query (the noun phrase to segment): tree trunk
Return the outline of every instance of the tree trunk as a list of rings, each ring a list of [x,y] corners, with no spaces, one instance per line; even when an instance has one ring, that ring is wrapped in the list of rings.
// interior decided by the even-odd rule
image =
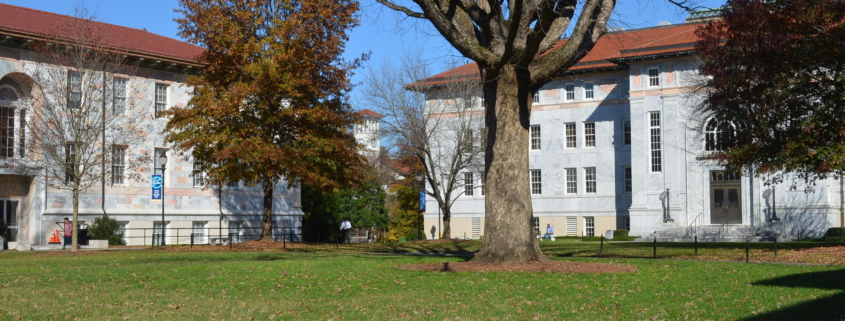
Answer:
[[[450,208],[443,206],[445,207],[441,208],[442,212],[442,223],[443,225],[441,233],[441,238],[447,239],[451,238],[451,227],[450,229],[451,215]]]
[[[73,203],[72,214],[72,237],[71,252],[77,252],[79,248],[78,245],[78,234],[79,227],[78,222],[79,200],[79,187],[78,182],[74,184],[72,192]]]
[[[545,261],[534,233],[532,218],[533,214],[529,179],[528,146],[532,92],[528,87],[527,71],[509,63],[499,70],[491,69],[483,70],[483,89],[487,105],[485,118],[487,143],[486,147],[485,164],[487,179],[485,203],[485,219],[484,238],[481,249],[472,261],[497,263],[514,262]]]
[[[273,222],[272,219],[273,195],[273,181],[265,177],[262,183],[263,189],[263,202],[262,225],[262,234],[259,240],[273,240],[272,233]]]

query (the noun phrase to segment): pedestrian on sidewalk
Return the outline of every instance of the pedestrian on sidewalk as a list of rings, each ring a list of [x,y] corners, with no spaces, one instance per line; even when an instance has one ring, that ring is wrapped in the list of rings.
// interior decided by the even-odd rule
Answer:
[[[66,246],[70,245],[72,241],[73,229],[71,221],[69,221],[67,217],[65,218],[64,219],[64,242],[62,248],[64,250]]]
[[[341,233],[342,231],[343,238],[341,243],[348,243],[350,242],[349,237],[349,231],[350,231],[352,227],[351,223],[348,218],[347,218],[342,221],[342,223],[340,227]]]

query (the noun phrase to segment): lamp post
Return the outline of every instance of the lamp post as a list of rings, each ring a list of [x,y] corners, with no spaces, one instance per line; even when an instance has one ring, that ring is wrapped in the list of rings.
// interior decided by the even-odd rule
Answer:
[[[161,169],[162,185],[161,190],[162,206],[161,229],[161,246],[166,246],[165,241],[165,199],[164,195],[165,186],[164,188],[165,176],[166,165],[167,159],[165,152],[160,153],[158,160],[161,165]]]

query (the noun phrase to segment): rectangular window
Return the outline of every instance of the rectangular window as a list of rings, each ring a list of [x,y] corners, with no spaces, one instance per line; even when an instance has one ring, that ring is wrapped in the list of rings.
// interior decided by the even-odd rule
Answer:
[[[540,125],[533,125],[531,126],[530,127],[530,150],[540,150],[541,148],[541,136]]]
[[[594,99],[594,88],[593,83],[585,83],[584,85],[585,95],[585,99]]]
[[[20,110],[19,125],[20,123],[19,132],[19,154],[21,158],[25,157],[26,153],[25,154],[26,148],[26,110]]]
[[[567,84],[564,86],[565,92],[565,99],[566,101],[570,101],[574,100],[575,95],[574,90],[574,84]]]
[[[10,158],[14,157],[15,124],[15,108],[7,107],[0,107],[0,157],[5,158]]]
[[[542,195],[542,191],[541,170],[532,170],[530,171],[531,189],[531,194],[536,195]]]
[[[113,85],[113,112],[116,114],[121,114],[125,112],[126,102],[126,87],[127,83],[126,79],[120,78],[114,78]]]
[[[623,133],[624,138],[623,136],[624,145],[630,145],[631,143],[631,123],[630,119],[622,119]]]
[[[462,138],[461,144],[462,148],[462,152],[466,155],[472,154],[473,153],[474,145],[474,141],[473,130],[469,129],[464,130],[464,135]]]
[[[126,147],[120,146],[113,146],[112,151],[112,185],[123,185],[125,177],[124,176],[124,170],[126,165],[125,161],[126,157]]]
[[[486,172],[480,172],[480,190],[481,196],[484,196],[486,191],[485,192],[486,176]]]
[[[155,118],[163,118],[163,113],[166,109],[167,103],[167,94],[168,86],[164,85],[156,84],[155,87]]]
[[[577,146],[577,140],[576,127],[575,123],[566,123],[565,126],[566,144],[566,148],[576,148]]]
[[[648,68],[649,87],[656,87],[660,86],[659,73],[659,69],[657,68],[650,68],[649,70]]]
[[[154,222],[154,226],[152,240],[152,245],[155,246],[161,245],[162,238],[162,234],[165,227],[161,222]]]
[[[229,234],[230,242],[235,243],[240,243],[241,241],[242,227],[242,222],[229,222]]]
[[[594,217],[585,217],[585,236],[594,236],[595,224]]]
[[[74,182],[76,165],[76,155],[75,144],[70,143],[65,145],[66,163],[66,173],[65,180],[68,182]]]
[[[624,216],[623,219],[623,229],[630,230],[630,216]]]
[[[624,184],[625,190],[623,190],[627,193],[631,193],[632,191],[632,171],[630,166],[625,166],[624,168],[623,166],[624,176]]]
[[[588,168],[585,168],[585,181],[586,187],[585,185],[586,191],[584,192],[595,194],[596,192],[596,168],[592,167]]]
[[[206,181],[206,174],[204,171],[204,165],[200,162],[195,160],[193,166],[193,170],[192,174],[193,178],[193,187],[205,187]]]
[[[473,196],[474,184],[474,180],[473,173],[471,172],[465,172],[464,175],[464,195],[467,196]]]
[[[82,74],[75,72],[69,72],[68,79],[68,108],[76,109],[81,107],[82,97]]]
[[[0,221],[5,222],[8,227],[7,235],[2,235],[5,239],[6,237],[8,242],[18,242],[19,220],[17,213],[18,207],[18,201],[8,200],[0,200]]]
[[[154,157],[153,155],[154,161],[154,174],[159,175],[163,175],[162,166],[166,166],[168,164],[161,164],[160,161],[161,156],[165,156],[166,158],[166,152],[168,152],[164,149],[159,148],[155,148],[154,151]]]
[[[595,123],[593,122],[589,122],[584,124],[585,140],[585,147],[595,147],[596,143],[596,134]]]
[[[539,94],[537,93],[536,92],[533,96],[533,103],[539,103]]]
[[[622,79],[622,87],[621,85],[622,90],[622,94],[624,97],[628,97],[630,93],[630,81],[629,77],[625,77],[623,78]]]
[[[539,218],[537,217],[532,217],[532,220],[535,232],[535,235],[540,235],[540,231]]]
[[[192,227],[192,232],[194,239],[194,243],[197,244],[203,244],[207,243],[206,240],[206,223],[204,222],[193,222]]]
[[[239,186],[239,182],[237,181],[229,181],[226,186],[231,189],[237,189]]]
[[[566,171],[566,193],[569,194],[577,194],[577,172],[575,168],[567,168]]]
[[[661,137],[660,116],[660,112],[649,112],[649,117],[650,150],[651,172],[662,172]]]

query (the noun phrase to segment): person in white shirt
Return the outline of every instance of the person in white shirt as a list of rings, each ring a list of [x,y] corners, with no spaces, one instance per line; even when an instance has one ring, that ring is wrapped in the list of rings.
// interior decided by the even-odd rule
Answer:
[[[349,232],[352,227],[351,223],[348,218],[347,218],[342,221],[340,228],[340,232],[341,231],[343,236],[341,244],[342,243],[349,243]]]
[[[551,238],[554,234],[554,228],[549,225],[551,224],[547,224],[547,227],[546,232],[543,237],[543,239],[547,240],[551,240]]]

